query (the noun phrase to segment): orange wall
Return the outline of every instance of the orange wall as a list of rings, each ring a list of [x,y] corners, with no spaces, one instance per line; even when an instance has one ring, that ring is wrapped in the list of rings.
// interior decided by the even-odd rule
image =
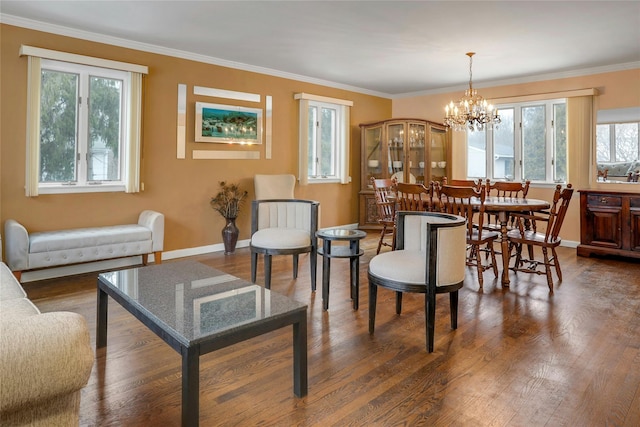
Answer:
[[[249,191],[253,200],[253,176],[257,173],[291,173],[297,176],[298,103],[294,99],[294,93],[302,92],[354,101],[351,113],[351,134],[352,184],[330,184],[297,186],[296,196],[321,201],[321,227],[357,223],[360,152],[359,123],[391,117],[391,100],[297,81],[50,34],[1,24],[1,77],[0,221],[14,218],[33,231],[136,222],[140,210],[153,209],[165,214],[165,251],[198,247],[221,242],[220,231],[225,222],[209,205],[210,197],[216,193],[220,179],[236,182]],[[143,192],[137,194],[109,193],[44,195],[28,198],[24,196],[27,59],[18,55],[21,44],[149,66],[149,73],[144,79],[142,170]],[[195,85],[260,94],[263,98],[268,95],[273,96],[273,131],[272,160],[266,160],[263,144],[260,160],[192,160],[192,150],[244,150],[244,147],[194,142],[194,107],[196,101],[216,102],[254,107],[257,105],[192,95]],[[176,159],[177,84],[187,84],[187,159]],[[247,203],[239,216],[240,240],[249,238],[250,209]]]
[[[595,109],[610,109],[640,107],[640,69],[628,70],[521,84],[482,88],[477,88],[480,94],[487,99],[513,97],[592,88],[596,88],[599,94],[595,100]],[[454,92],[410,97],[393,100],[393,117],[409,116],[442,122],[444,115],[444,106],[453,100],[454,102],[463,95],[464,90]],[[579,197],[575,191],[563,228],[562,237],[566,240],[579,242],[580,234]],[[466,161],[463,157],[467,155],[463,132],[461,136],[456,132],[453,136],[453,164],[452,177],[457,178],[466,178]],[[640,185],[632,184],[598,184],[592,181],[590,188],[606,190],[614,190],[640,192]],[[531,188],[527,197],[551,200],[554,189],[546,188]]]

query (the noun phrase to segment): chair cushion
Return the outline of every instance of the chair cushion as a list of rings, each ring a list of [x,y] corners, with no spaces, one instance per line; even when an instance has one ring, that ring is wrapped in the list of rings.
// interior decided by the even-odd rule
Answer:
[[[251,238],[251,245],[256,247],[272,249],[291,249],[309,247],[311,244],[310,232],[298,229],[278,228],[266,228],[256,231]]]
[[[379,254],[372,258],[369,264],[369,272],[375,276],[384,279],[411,284],[425,284],[426,272],[426,254],[424,251],[402,250],[397,250]]]

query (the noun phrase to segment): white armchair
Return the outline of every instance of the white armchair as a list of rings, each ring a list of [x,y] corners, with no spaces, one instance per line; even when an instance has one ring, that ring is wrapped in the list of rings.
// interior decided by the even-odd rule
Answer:
[[[252,201],[251,236],[250,248],[251,252],[251,281],[255,283],[256,277],[258,254],[264,254],[265,287],[270,290],[271,274],[271,256],[276,255],[293,255],[293,277],[297,279],[298,267],[298,256],[302,253],[310,253],[309,261],[310,265],[312,290],[315,291],[316,287],[317,253],[317,240],[316,233],[318,225],[318,211],[319,203],[314,201],[293,199],[272,199],[268,200],[256,200]]]
[[[402,292],[425,293],[426,336],[428,352],[433,352],[434,342],[436,293],[450,293],[451,329],[457,329],[458,290],[462,287],[465,275],[466,253],[466,220],[458,216],[440,213],[428,212],[398,211],[397,215],[396,250],[376,255],[370,262],[368,270],[369,286],[369,333],[373,335],[375,324],[375,315],[377,299],[377,290],[379,286],[396,291],[396,313],[401,314]]]

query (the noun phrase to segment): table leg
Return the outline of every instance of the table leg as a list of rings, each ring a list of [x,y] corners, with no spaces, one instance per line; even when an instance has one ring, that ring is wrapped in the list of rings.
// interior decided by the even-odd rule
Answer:
[[[351,298],[353,302],[353,309],[358,311],[359,303],[359,270],[358,272],[359,259],[358,255],[359,251],[359,240],[351,240],[350,243],[350,277],[351,275],[350,286]]]
[[[501,211],[498,216],[501,226],[501,248],[503,264],[502,281],[502,285],[508,287],[510,282],[509,277],[509,255],[507,235],[507,221],[508,217],[507,212]]]
[[[102,290],[98,283],[97,300],[97,314],[96,337],[96,348],[101,348],[107,346],[107,323],[108,301],[108,297],[107,293]]]
[[[307,395],[308,389],[307,349],[307,324],[306,311],[301,314],[299,322],[293,323],[293,349],[294,389],[294,394],[299,397],[303,397]]]
[[[332,240],[327,239],[323,239],[323,271],[322,290],[323,308],[325,311],[328,310],[329,302],[329,290],[330,268],[331,241]]]
[[[195,348],[184,348],[183,346],[182,351],[182,426],[198,426],[199,422],[199,355]]]

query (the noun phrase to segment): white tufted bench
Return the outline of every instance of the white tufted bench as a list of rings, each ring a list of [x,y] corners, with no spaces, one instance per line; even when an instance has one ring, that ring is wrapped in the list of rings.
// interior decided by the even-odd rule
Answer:
[[[7,264],[19,281],[22,271],[109,259],[141,255],[143,264],[147,264],[148,254],[153,253],[156,264],[160,263],[164,237],[164,215],[150,210],[144,210],[139,217],[138,224],[133,224],[99,227],[28,233],[25,227],[11,218],[5,222],[5,244]]]

